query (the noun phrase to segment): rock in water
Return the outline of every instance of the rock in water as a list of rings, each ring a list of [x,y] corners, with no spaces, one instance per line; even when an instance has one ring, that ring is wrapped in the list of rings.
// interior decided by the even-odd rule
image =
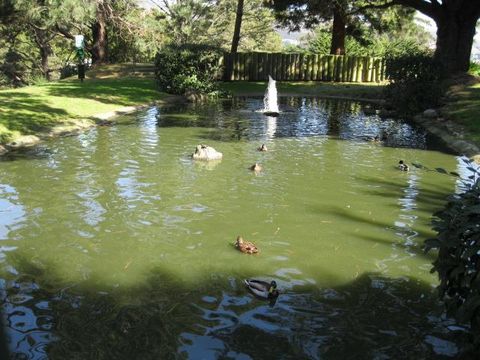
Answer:
[[[205,145],[201,144],[203,145],[197,145],[195,152],[191,155],[194,160],[207,160],[205,161],[214,160],[218,160],[222,158],[223,154],[217,151],[213,148],[209,146]]]

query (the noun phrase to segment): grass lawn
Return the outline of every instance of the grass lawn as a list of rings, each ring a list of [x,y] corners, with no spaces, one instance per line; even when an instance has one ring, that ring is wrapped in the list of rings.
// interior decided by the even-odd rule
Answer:
[[[477,84],[470,85],[453,92],[450,96],[449,103],[442,109],[448,118],[462,125],[465,129],[465,137],[480,146],[480,83],[475,83]]]
[[[144,104],[164,98],[166,94],[157,91],[152,77],[131,72],[129,68],[116,65],[106,67],[87,73],[87,79],[82,83],[77,79],[72,78],[44,84],[15,89],[0,90],[0,143],[5,143],[12,140],[19,135],[32,134],[39,132],[45,132],[57,125],[73,125],[77,119],[91,119],[94,115],[116,110],[122,107]]]
[[[369,83],[339,83],[317,82],[277,82],[277,88],[279,95],[312,95],[329,97],[329,96],[354,98],[377,99],[382,98],[382,94],[385,84]],[[265,93],[267,82],[254,82],[238,81],[236,82],[224,82],[220,84],[221,89],[229,91],[234,95],[257,95]]]

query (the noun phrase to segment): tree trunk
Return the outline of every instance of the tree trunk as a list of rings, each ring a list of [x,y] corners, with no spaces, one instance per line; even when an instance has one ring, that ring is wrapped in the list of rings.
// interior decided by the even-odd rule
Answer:
[[[103,7],[100,3],[97,8],[96,22],[93,24],[92,29],[93,44],[92,49],[92,63],[97,64],[108,63],[108,41],[106,24],[104,11]]]
[[[346,20],[344,14],[338,6],[334,6],[333,11],[332,39],[331,45],[331,49],[330,54],[337,55],[345,55],[345,48],[346,26]]]
[[[437,26],[437,36],[435,56],[443,65],[448,74],[453,74],[459,72],[468,72],[471,52],[478,17],[466,12],[461,8],[454,12],[448,9],[444,9],[439,16],[435,19]]]
[[[44,76],[48,80],[50,80],[49,57],[53,54],[52,49],[49,42],[48,36],[45,30],[34,27],[34,38],[39,50],[41,58],[41,70]]]
[[[243,15],[244,0],[238,0],[237,7],[235,26],[234,31],[231,47],[231,53],[236,53],[238,48],[238,45],[240,40],[240,36],[241,26]]]
[[[472,45],[475,32],[476,23],[480,16],[480,1],[476,0],[434,1],[412,0],[393,0],[391,4],[397,4],[412,7],[433,19],[436,23],[437,27],[437,39],[436,44],[435,57],[444,65],[446,74],[451,75],[457,72],[464,72],[468,71]]]

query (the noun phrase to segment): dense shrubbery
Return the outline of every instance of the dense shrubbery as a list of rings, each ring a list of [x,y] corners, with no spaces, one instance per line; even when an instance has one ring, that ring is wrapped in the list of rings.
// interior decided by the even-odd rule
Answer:
[[[473,75],[478,76],[480,76],[480,63],[478,62],[470,62],[469,70],[468,72]]]
[[[432,270],[437,272],[440,279],[439,292],[445,303],[449,313],[456,316],[460,322],[471,323],[474,345],[473,352],[480,350],[480,173],[470,160],[464,159],[469,169],[472,173],[466,184],[466,191],[460,194],[455,194],[450,197],[445,209],[435,214],[434,228],[438,233],[436,238],[426,240],[426,250],[434,248],[439,250],[438,257]]]
[[[435,60],[430,54],[424,53],[418,53],[416,54],[387,57],[386,70],[386,76],[391,81],[386,90],[386,96],[392,106],[400,113],[404,115],[411,115],[432,107],[438,106],[443,93],[442,82],[444,78],[444,72],[440,63]]]
[[[192,91],[207,94],[213,92],[216,88],[216,79],[220,69],[220,60],[223,52],[220,49],[208,46],[200,45],[186,45],[180,46],[170,45],[161,50],[155,58],[155,77],[160,90],[170,93],[177,94],[183,94],[187,91]]]

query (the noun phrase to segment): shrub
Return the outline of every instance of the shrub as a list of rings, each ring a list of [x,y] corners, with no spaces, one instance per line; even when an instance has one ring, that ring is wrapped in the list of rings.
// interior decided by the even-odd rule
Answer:
[[[3,61],[0,65],[1,82],[1,86],[19,86],[23,85],[28,82],[28,75],[31,75],[31,73],[29,74],[24,64],[22,56],[18,53],[14,51],[9,50],[5,54]],[[24,79],[27,78],[27,80]]]
[[[419,54],[403,55],[396,57],[387,57],[386,62],[386,75],[390,82],[386,89],[386,97],[394,108],[400,113],[404,115],[411,115],[430,107],[435,107],[439,105],[443,92],[442,82],[444,72],[440,63],[427,53],[417,53]]]
[[[471,61],[469,67],[469,73],[475,76],[480,76],[480,63]]]
[[[181,46],[171,45],[166,47],[156,55],[155,62],[155,77],[158,85],[161,90],[169,93],[178,94],[183,94],[189,90],[202,93],[208,93],[213,92],[216,88],[216,80],[220,70],[220,60],[223,54],[221,50],[217,48],[203,45],[183,45]]]
[[[460,194],[455,194],[450,197],[445,209],[435,214],[434,228],[438,233],[435,238],[426,240],[426,251],[434,248],[439,250],[438,257],[433,266],[432,272],[437,272],[441,283],[438,288],[440,297],[444,300],[447,310],[450,314],[456,316],[459,321],[466,323],[470,323],[473,335],[473,351],[480,351],[480,173],[469,159],[464,159],[472,174],[465,183],[466,191]]]

